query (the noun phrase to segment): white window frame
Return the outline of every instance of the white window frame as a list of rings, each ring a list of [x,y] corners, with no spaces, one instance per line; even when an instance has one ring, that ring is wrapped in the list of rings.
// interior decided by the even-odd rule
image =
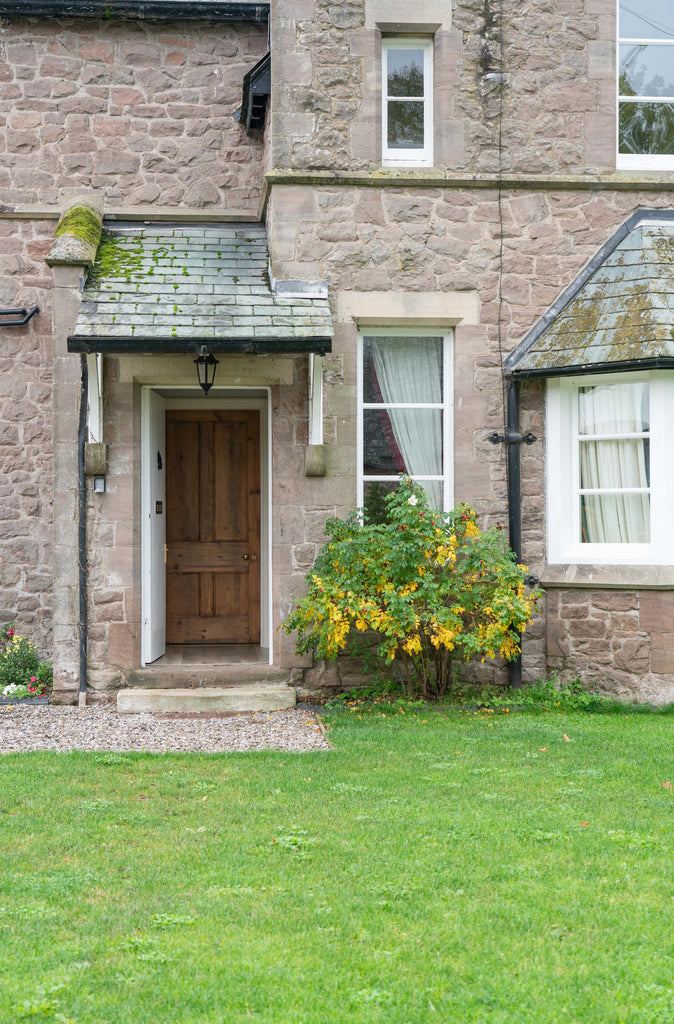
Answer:
[[[674,564],[674,532],[671,527],[671,510],[674,506],[674,474],[671,455],[671,439],[674,434],[674,372],[616,373],[554,378],[548,381],[546,401],[547,531],[547,559],[549,564]],[[578,389],[582,387],[623,382],[649,382],[650,420],[650,542],[646,544],[584,543],[580,542],[580,496],[578,405]]]
[[[364,475],[364,410],[397,408],[441,409],[443,413],[442,445],[443,457],[443,475],[437,476],[411,477],[415,479],[443,482],[443,512],[451,511],[454,502],[453,481],[454,448],[453,443],[453,335],[451,330],[420,327],[414,328],[374,328],[362,326],[358,333],[357,352],[357,443],[356,447],[357,469],[357,506],[362,509],[364,502],[364,486],[366,482],[388,483],[397,479],[395,475],[383,476]],[[441,403],[365,403],[363,399],[364,389],[363,340],[367,337],[440,337],[443,341],[443,378],[442,399]]]
[[[382,67],[382,165],[391,167],[400,166],[433,166],[433,39],[428,37],[412,37],[386,36],[382,39],[381,63]],[[389,50],[413,47],[424,51],[424,147],[411,149],[388,148],[388,92],[387,71]],[[420,97],[413,97],[414,101],[419,101]],[[404,99],[400,97],[393,102]]]
[[[646,95],[624,96],[619,93],[620,79],[620,45],[659,45],[672,47],[672,58],[674,62],[674,38],[620,37],[620,0],[616,0],[616,143],[616,168],[626,170],[674,170],[674,152],[670,154],[626,154],[620,152],[620,135],[619,124],[620,106],[622,102],[674,103],[674,96],[652,96]]]

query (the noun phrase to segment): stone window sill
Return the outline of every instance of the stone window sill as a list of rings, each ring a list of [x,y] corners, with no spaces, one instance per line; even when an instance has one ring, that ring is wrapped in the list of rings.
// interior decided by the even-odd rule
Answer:
[[[543,569],[540,579],[541,586],[547,589],[566,587],[596,589],[674,589],[674,565],[640,565],[548,564]]]

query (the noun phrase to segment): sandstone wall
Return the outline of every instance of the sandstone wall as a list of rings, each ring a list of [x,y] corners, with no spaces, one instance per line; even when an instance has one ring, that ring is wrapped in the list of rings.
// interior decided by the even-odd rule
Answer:
[[[578,174],[615,169],[615,0],[571,0],[544,4],[504,0],[502,26],[499,0],[458,0],[452,5],[425,1],[412,5],[401,0],[351,0],[336,5],[332,0],[299,0],[291,5],[276,1],[273,21],[273,49],[285,57],[273,63],[274,113],[274,163],[276,167],[299,168],[369,169],[381,162],[381,82],[379,25],[399,24],[421,32],[425,19],[435,27],[434,64],[435,164],[450,171],[496,172],[499,167],[499,86],[494,77],[503,70],[507,78],[503,94],[502,163],[507,172]]]
[[[74,21],[5,19],[0,28],[0,202],[5,205],[60,204],[65,190],[99,189],[110,206],[147,204],[255,210],[259,201],[263,171],[261,138],[251,139],[231,116],[240,105],[243,75],[267,49],[265,27],[78,20]]]
[[[16,621],[19,631],[35,641],[43,655],[51,656],[52,563],[52,520],[51,347],[51,277],[43,258],[49,249],[54,226],[47,221],[23,221],[0,219],[0,308],[39,306],[40,312],[24,327],[0,327],[0,539],[0,623]]]

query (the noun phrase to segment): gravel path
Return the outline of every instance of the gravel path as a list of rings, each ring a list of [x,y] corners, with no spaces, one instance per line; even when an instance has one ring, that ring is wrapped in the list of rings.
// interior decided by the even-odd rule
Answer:
[[[40,707],[0,706],[0,753],[35,750],[141,751],[157,753],[194,751],[217,752],[271,749],[300,752],[331,749],[321,725],[314,712],[300,708],[288,710],[207,717],[140,714],[118,714],[113,705],[94,705],[85,708],[48,706]]]

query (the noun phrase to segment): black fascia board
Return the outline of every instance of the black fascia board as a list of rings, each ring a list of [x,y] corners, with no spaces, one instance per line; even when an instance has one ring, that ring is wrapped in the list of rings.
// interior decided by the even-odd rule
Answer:
[[[313,336],[302,338],[258,338],[254,337],[232,338],[214,338],[196,337],[178,338],[171,336],[153,337],[131,336],[109,337],[73,335],[67,337],[68,352],[90,354],[99,352],[109,354],[199,354],[203,346],[211,354],[289,354],[314,353],[324,355],[332,351],[332,339],[328,336]]]
[[[517,380],[540,379],[565,376],[579,376],[583,375],[668,369],[674,369],[674,356],[662,356],[650,358],[623,360],[601,363],[581,364],[562,367],[536,368],[521,370],[505,370],[504,375],[507,379]]]
[[[247,134],[252,130],[258,130],[264,126],[264,120],[267,102],[271,91],[271,54],[268,52],[244,75],[242,93],[242,104],[237,120],[243,123]]]
[[[269,17],[269,2],[264,0],[248,3],[243,0],[167,0],[0,0],[0,17],[77,18],[108,20],[179,20],[225,22],[241,22],[267,24]]]

